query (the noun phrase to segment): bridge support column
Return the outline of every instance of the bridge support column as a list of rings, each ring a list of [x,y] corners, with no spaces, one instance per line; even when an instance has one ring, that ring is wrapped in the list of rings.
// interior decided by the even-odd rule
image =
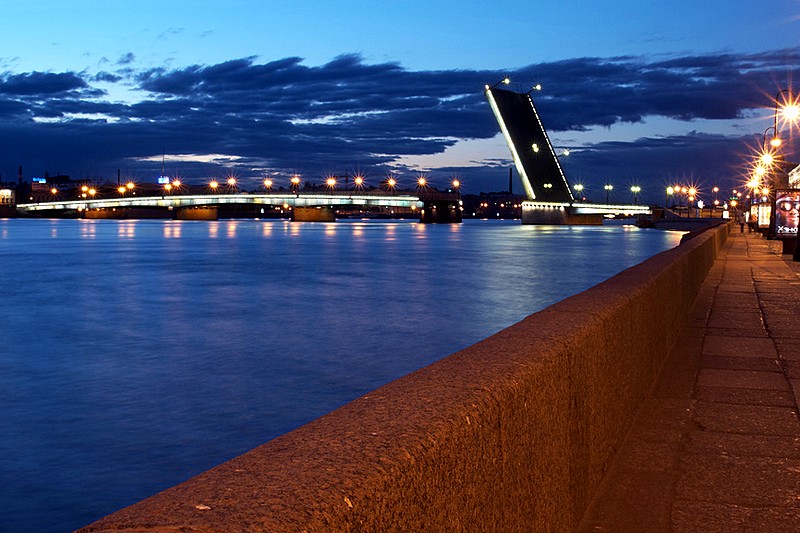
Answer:
[[[420,214],[420,222],[428,224],[431,223],[462,223],[462,214],[460,204],[456,201],[443,201],[425,201]]]
[[[333,208],[327,207],[293,207],[291,221],[306,222],[335,222],[335,213]]]

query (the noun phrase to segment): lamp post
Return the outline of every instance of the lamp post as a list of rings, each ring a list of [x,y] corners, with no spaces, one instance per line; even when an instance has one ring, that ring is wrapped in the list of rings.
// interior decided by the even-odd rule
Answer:
[[[668,186],[666,189],[665,208],[666,210],[669,206],[669,200],[670,196],[674,196],[675,190],[672,186]]]
[[[613,191],[613,185],[609,184],[605,184],[607,185],[604,185],[604,189],[606,192],[606,204],[609,204],[609,194],[612,189]]]
[[[641,186],[635,185],[630,187],[630,189],[634,196],[634,204],[638,206],[638,195],[641,190]]]
[[[489,89],[490,90],[494,89],[496,87],[501,84],[508,85],[511,81],[509,77],[504,77],[504,78],[492,85]]]

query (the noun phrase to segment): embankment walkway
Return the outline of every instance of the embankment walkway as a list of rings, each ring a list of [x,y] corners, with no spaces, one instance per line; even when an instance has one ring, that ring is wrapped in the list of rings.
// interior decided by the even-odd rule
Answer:
[[[640,410],[631,429],[581,522],[580,531],[714,532],[800,532],[800,422],[797,415],[800,392],[800,279],[797,265],[756,234],[740,233],[736,226],[716,260],[689,313],[682,339],[673,347],[653,391]]]

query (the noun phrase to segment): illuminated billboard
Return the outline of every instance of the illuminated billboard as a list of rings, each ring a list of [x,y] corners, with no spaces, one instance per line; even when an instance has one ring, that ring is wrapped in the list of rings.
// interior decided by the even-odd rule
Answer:
[[[776,189],[775,210],[775,234],[776,238],[793,238],[797,236],[800,223],[800,189]]]

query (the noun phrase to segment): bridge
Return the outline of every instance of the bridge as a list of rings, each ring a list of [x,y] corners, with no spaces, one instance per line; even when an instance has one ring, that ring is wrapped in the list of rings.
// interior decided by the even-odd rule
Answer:
[[[338,207],[393,207],[419,211],[421,223],[461,223],[460,194],[423,190],[414,193],[401,191],[332,191],[321,192],[232,193],[143,195],[125,194],[116,197],[67,199],[17,204],[17,208],[30,214],[51,215],[77,214],[89,218],[134,218],[147,210],[161,210],[165,217],[170,210],[175,219],[216,219],[218,206],[244,206],[248,205],[278,207],[293,211],[293,220],[305,220],[320,221],[333,220],[333,210]]]
[[[601,224],[605,215],[631,215],[652,213],[648,206],[595,204],[576,201],[553,147],[529,93],[519,93],[495,87],[485,86],[485,94],[510,150],[514,164],[522,182],[528,201],[522,203],[522,224]]]

